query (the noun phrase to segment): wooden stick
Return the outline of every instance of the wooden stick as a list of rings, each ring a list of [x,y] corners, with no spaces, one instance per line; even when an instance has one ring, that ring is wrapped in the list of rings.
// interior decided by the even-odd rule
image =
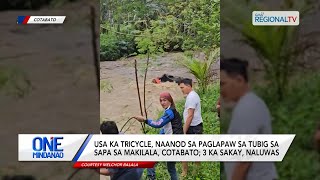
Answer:
[[[145,70],[144,81],[144,106],[145,116],[146,120],[148,118],[147,114],[146,101],[146,80],[148,69],[150,56],[149,51],[148,49],[147,63],[146,63],[147,65]]]
[[[138,80],[137,67],[137,62],[135,58],[135,71],[136,83],[138,95],[139,102],[141,114],[141,116],[143,116],[143,112],[142,107],[140,93]],[[145,133],[145,127],[143,123],[141,121],[140,125],[141,124],[143,131],[144,135]]]
[[[136,83],[138,95],[140,108],[141,114],[142,117],[143,115],[142,107],[140,93],[138,80],[137,67],[137,62],[135,58],[135,71]]]
[[[76,174],[82,169],[76,169],[67,179],[67,180],[71,180],[75,174]]]
[[[122,127],[120,131],[121,133],[123,129],[127,124],[128,123],[129,123],[132,118],[133,120],[133,117],[131,117],[131,119],[130,117]]]
[[[99,97],[100,95],[100,64],[99,60],[97,44],[96,41],[97,37],[96,26],[96,22],[95,17],[96,19],[95,7],[92,5],[90,5],[91,19],[91,25],[92,43],[94,59],[94,62],[96,74],[97,79],[98,95]]]

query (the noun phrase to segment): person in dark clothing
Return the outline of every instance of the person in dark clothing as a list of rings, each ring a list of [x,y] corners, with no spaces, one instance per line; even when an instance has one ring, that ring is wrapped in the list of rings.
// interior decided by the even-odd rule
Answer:
[[[184,78],[180,77],[167,74],[164,74],[160,77],[158,77],[152,80],[152,82],[158,84],[162,82],[173,82],[178,83]]]
[[[143,172],[140,168],[102,168],[99,173],[103,175],[110,176],[111,178],[111,180],[129,180],[127,179],[134,180],[140,180]],[[113,121],[104,121],[100,126],[100,130],[102,134],[119,134],[119,132],[116,123]]]
[[[180,115],[177,111],[172,97],[169,92],[164,92],[160,94],[160,103],[164,109],[165,110],[163,114],[160,119],[156,120],[147,119],[141,116],[135,116],[134,118],[141,122],[145,122],[148,125],[154,128],[162,128],[160,132],[160,134],[183,134],[183,130],[182,119]],[[175,162],[167,162],[167,168],[171,178],[171,180],[176,180],[178,179],[176,171]],[[156,169],[152,168],[148,170],[148,178],[153,180],[154,178],[155,180],[155,170]]]

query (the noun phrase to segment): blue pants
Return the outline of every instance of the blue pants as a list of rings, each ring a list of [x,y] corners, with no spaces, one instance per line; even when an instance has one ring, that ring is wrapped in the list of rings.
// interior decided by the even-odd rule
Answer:
[[[129,180],[127,179],[134,180],[141,180],[142,172],[143,174],[143,169],[141,168],[108,168],[109,172],[113,173],[112,174],[110,177],[111,180]]]
[[[167,162],[167,169],[170,175],[171,179],[172,180],[178,180],[175,164],[177,163],[174,162]],[[148,168],[147,170],[147,174],[149,179],[154,180],[156,179],[155,167],[157,164],[152,168]]]
[[[144,168],[137,168],[138,175],[141,180],[143,174]]]

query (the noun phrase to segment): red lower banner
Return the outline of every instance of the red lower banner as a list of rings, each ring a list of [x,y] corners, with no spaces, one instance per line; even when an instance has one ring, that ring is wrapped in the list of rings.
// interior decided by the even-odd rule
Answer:
[[[76,168],[152,168],[155,164],[155,162],[92,162],[88,161],[90,162],[76,162],[73,167]]]

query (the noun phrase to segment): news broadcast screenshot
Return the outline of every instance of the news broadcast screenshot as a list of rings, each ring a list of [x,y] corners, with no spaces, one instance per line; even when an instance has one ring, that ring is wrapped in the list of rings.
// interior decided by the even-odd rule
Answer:
[[[0,180],[320,180],[320,0],[118,0],[0,0],[0,9]]]

